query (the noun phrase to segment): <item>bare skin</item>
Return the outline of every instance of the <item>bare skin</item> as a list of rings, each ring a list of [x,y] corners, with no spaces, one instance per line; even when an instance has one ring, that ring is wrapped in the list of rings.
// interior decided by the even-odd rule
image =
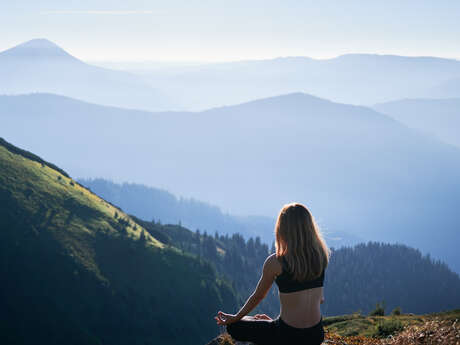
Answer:
[[[280,314],[281,319],[289,325],[298,328],[308,328],[318,323],[321,317],[320,304],[324,302],[323,291],[322,287],[310,289],[289,293],[279,293],[281,309]],[[277,276],[282,273],[282,267],[274,253],[265,260],[262,275],[255,290],[237,314],[229,314],[219,311],[215,318],[217,325],[227,325],[245,318],[249,318],[247,314],[257,306],[264,297],[265,297]],[[257,314],[252,318],[259,319],[271,320],[271,318],[265,314]]]

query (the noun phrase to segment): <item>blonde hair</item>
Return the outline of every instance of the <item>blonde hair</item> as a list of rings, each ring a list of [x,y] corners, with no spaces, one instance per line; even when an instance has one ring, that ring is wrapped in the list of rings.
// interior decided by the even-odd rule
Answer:
[[[323,238],[319,228],[309,210],[303,205],[299,203],[291,203],[283,206],[278,216],[275,228],[275,245],[277,258],[284,258],[289,270],[295,280],[301,281],[314,279],[321,275],[322,272],[328,264],[330,255],[330,251]]]

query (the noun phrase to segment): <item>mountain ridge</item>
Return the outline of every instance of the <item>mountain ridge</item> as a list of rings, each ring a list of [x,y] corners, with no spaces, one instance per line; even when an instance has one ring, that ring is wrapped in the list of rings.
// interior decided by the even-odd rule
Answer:
[[[43,38],[37,38],[22,43],[8,49],[4,50],[0,52],[0,60],[3,58],[20,58],[32,56],[36,57],[45,58],[65,58],[75,62],[83,63],[84,62],[70,54],[65,50],[53,42],[47,39]]]
[[[178,97],[188,110],[203,110],[223,105],[240,103],[255,99],[294,92],[303,92],[342,103],[370,106],[375,103],[389,101],[406,97],[420,97],[429,94],[431,89],[453,78],[460,77],[460,60],[432,57],[418,57],[378,54],[347,54],[327,59],[314,59],[307,57],[280,57],[272,59],[214,63],[197,66],[188,66],[168,69],[137,72],[153,83],[160,83]],[[445,95],[447,91],[440,90],[439,95]]]
[[[52,93],[79,99],[95,103],[129,108],[136,107],[153,110],[163,110],[170,107],[174,108],[167,96],[135,74],[124,71],[118,71],[89,64],[68,53],[56,44],[46,39],[34,39],[0,52],[0,73],[3,77],[0,81],[0,94],[21,94],[35,92]]]
[[[273,59],[226,62],[160,70],[156,72],[136,73],[117,71],[91,65],[71,55],[54,43],[44,38],[40,38],[21,43],[0,53],[0,71],[4,77],[0,87],[0,93],[14,94],[38,91],[55,93],[87,100],[96,103],[155,111],[172,110],[201,110],[292,92],[304,92],[342,103],[368,105],[404,97],[414,97],[427,94],[431,88],[441,96],[452,95],[457,86],[441,86],[451,79],[460,77],[460,60],[425,56],[417,57],[386,54],[346,54],[328,59],[315,59],[308,57],[278,57]],[[75,67],[56,66],[52,68],[45,64],[46,60],[58,62],[61,66],[64,60]],[[90,85],[92,92],[84,92],[84,82],[79,81],[84,74],[88,77],[86,85]],[[72,69],[82,69],[73,75],[69,74]],[[22,57],[14,59],[4,59],[9,55]],[[113,81],[124,92],[117,92]],[[15,64],[13,60],[22,61],[22,65]],[[137,92],[130,92],[133,87]]]
[[[312,62],[310,61],[323,62],[330,62],[339,59],[346,59],[359,57],[363,57],[371,59],[380,59],[389,58],[397,60],[407,60],[405,61],[413,60],[440,61],[456,63],[460,63],[459,59],[425,55],[416,56],[412,56],[393,54],[364,53],[347,53],[331,57],[325,58],[317,58],[306,55],[295,55],[281,56],[263,59],[247,59],[230,61],[212,62],[206,63],[209,65],[221,65],[235,63],[269,62],[274,61],[282,62],[291,61]],[[189,66],[192,68],[196,68],[196,66]]]
[[[458,133],[460,130],[460,98],[445,98],[441,99],[429,98],[410,98],[377,104],[372,107],[376,110],[386,114],[403,123],[409,127],[416,129],[434,136],[440,140],[450,145],[460,148],[460,139],[458,139]]]

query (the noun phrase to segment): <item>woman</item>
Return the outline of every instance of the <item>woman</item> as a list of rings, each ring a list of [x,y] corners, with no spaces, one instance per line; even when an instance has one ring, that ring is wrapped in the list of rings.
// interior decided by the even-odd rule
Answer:
[[[276,253],[269,256],[264,263],[261,277],[255,290],[241,309],[236,315],[219,312],[215,318],[218,325],[226,325],[228,333],[236,340],[253,342],[259,345],[304,344],[321,344],[324,339],[324,333],[320,308],[320,304],[324,302],[323,291],[324,273],[329,260],[330,252],[315,222],[313,217],[304,205],[297,203],[293,203],[283,206],[278,216],[275,229],[275,241]],[[279,317],[274,320],[264,314],[258,314],[253,317],[245,316],[255,308],[268,292],[274,281],[278,284],[281,309]]]

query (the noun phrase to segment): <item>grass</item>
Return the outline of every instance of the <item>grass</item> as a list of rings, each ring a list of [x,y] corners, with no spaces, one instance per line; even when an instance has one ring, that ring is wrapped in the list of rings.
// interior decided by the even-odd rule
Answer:
[[[0,163],[2,167],[0,174],[0,193],[6,193],[15,200],[19,214],[33,215],[35,224],[34,228],[37,235],[41,231],[48,231],[65,247],[68,253],[88,269],[94,272],[102,278],[91,252],[86,244],[88,238],[95,237],[100,232],[113,236],[120,236],[122,233],[134,241],[138,240],[143,232],[146,238],[145,245],[163,249],[163,244],[146,231],[121,210],[99,197],[64,174],[43,163],[23,157],[21,154],[11,152],[0,144]]]
[[[452,321],[460,318],[460,308],[452,311],[422,315],[405,314],[386,316],[365,316],[356,314],[328,317],[324,318],[325,329],[329,332],[334,333],[340,336],[361,336],[372,337],[388,335],[390,330],[400,330],[404,327],[411,325],[421,325],[427,322],[435,319]]]
[[[7,171],[2,170],[2,177],[11,189],[16,190],[15,196],[21,199],[22,204],[27,205],[30,211],[39,212],[41,203],[51,197],[52,203],[57,201],[64,204],[70,199],[75,206],[80,206],[99,211],[99,215],[90,220],[91,227],[82,226],[83,222],[78,222],[78,217],[74,219],[67,214],[54,211],[51,223],[62,227],[67,220],[72,227],[76,227],[81,231],[92,233],[91,229],[104,228],[116,232],[112,224],[116,221],[115,214],[127,222],[127,231],[134,239],[138,239],[143,228],[122,211],[93,193],[70,178],[44,164],[28,159],[16,154],[12,153],[0,145],[0,158]],[[146,232],[147,241],[158,247],[163,247],[162,243]],[[48,219],[52,214],[49,213],[44,216]],[[41,197],[45,194],[47,198]]]

